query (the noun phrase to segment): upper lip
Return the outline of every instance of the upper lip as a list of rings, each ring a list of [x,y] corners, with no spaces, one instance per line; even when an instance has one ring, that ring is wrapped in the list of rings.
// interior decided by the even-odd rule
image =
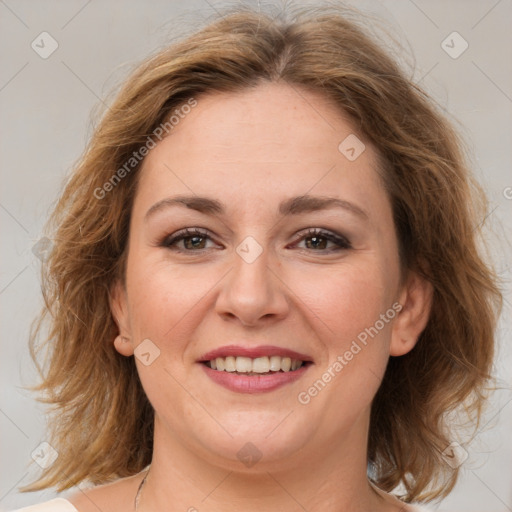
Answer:
[[[310,356],[282,347],[267,345],[262,345],[251,347],[236,345],[225,345],[227,346],[220,347],[203,354],[199,359],[200,362],[209,361],[220,357],[237,356],[253,358],[268,356],[276,356],[287,357],[298,360],[312,362],[312,358]]]

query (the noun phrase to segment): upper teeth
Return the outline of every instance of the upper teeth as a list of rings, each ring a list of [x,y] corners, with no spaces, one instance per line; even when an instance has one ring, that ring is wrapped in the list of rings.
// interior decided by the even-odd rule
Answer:
[[[293,371],[301,367],[304,361],[292,359],[288,357],[275,356],[252,358],[240,356],[236,357],[232,356],[226,357],[219,357],[208,362],[212,369],[220,371],[250,373],[250,372],[259,373],[266,373],[270,371],[285,371],[283,372]]]

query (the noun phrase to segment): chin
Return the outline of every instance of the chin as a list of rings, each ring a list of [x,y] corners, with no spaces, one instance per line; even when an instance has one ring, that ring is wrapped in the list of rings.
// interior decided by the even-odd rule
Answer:
[[[217,418],[228,432],[221,428],[202,430],[195,434],[196,439],[202,446],[202,450],[207,450],[210,454],[207,460],[217,459],[219,465],[225,466],[231,470],[246,472],[254,472],[274,470],[282,464],[283,468],[290,463],[290,459],[297,459],[297,454],[314,436],[315,428],[304,428],[304,422],[291,421],[287,422],[286,416],[294,417],[295,413],[291,413],[281,410],[277,413],[248,411],[235,413],[236,418],[227,418],[223,423],[221,417]]]

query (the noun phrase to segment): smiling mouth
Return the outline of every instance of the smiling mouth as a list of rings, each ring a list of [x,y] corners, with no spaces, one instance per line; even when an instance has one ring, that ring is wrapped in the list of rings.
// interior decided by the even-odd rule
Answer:
[[[252,358],[241,356],[234,356],[220,357],[207,361],[202,361],[205,365],[213,370],[247,376],[254,376],[269,375],[277,373],[286,373],[295,371],[304,366],[311,364],[309,361],[304,361],[287,357],[275,356],[267,356]]]

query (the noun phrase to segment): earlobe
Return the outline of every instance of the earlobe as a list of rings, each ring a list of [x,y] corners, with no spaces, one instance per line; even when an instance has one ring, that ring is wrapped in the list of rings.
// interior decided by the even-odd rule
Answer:
[[[119,353],[125,356],[129,356],[133,355],[134,351],[133,345],[131,341],[131,333],[128,310],[126,296],[126,292],[121,282],[118,280],[113,284],[109,298],[111,312],[115,322],[119,330],[119,334],[114,340],[113,345]]]
[[[398,315],[393,324],[390,351],[390,356],[400,356],[405,354],[414,348],[421,333],[427,325],[431,310],[433,295],[433,286],[428,280],[414,272],[410,272],[407,281],[402,290],[399,301],[402,307]]]
[[[134,354],[134,350],[129,338],[119,335],[114,339],[114,346],[119,353],[123,355],[128,357]]]

